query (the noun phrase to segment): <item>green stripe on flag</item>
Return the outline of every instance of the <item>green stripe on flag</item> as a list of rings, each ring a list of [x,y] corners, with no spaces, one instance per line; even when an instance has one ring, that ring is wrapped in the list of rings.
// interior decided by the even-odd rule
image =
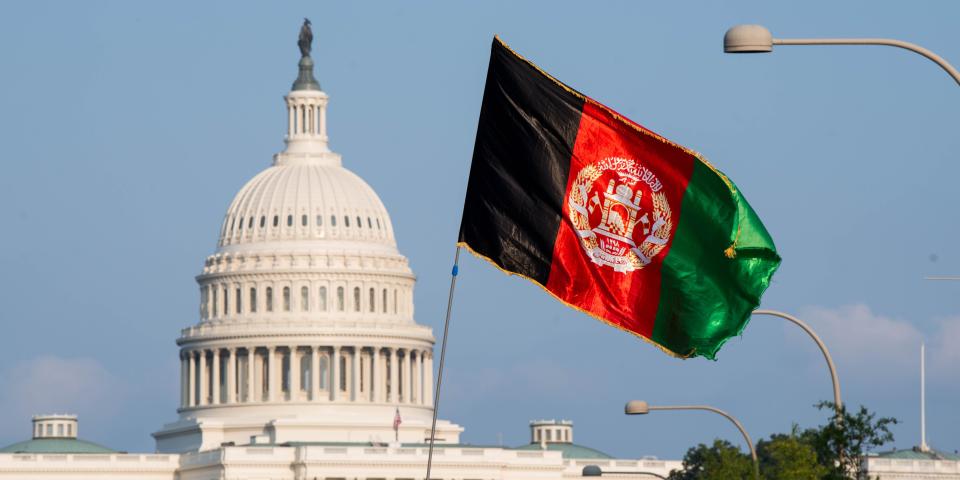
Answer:
[[[724,342],[744,329],[780,262],[773,241],[758,217],[735,186],[702,161],[697,159],[681,205],[679,222],[668,255],[664,260],[661,271],[661,295],[651,339],[680,356],[703,356],[712,360]],[[734,259],[724,253],[736,239]]]

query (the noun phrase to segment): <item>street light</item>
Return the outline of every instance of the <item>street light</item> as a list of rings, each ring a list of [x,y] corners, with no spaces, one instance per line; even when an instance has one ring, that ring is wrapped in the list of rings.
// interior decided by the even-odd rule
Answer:
[[[661,406],[651,406],[647,402],[638,400],[630,400],[625,407],[625,413],[628,415],[643,415],[655,410],[701,410],[716,413],[724,417],[733,423],[743,436],[746,443],[750,451],[754,466],[754,475],[755,479],[759,479],[759,463],[756,451],[751,439],[741,423],[731,415],[724,411],[713,407],[701,405]]]
[[[635,471],[603,471],[598,465],[587,465],[582,470],[582,477],[599,477],[605,474],[641,475],[648,475],[666,480],[668,478],[653,472]]]
[[[835,366],[826,346],[819,337],[806,323],[791,315],[783,312],[771,310],[756,310],[751,313],[754,315],[766,315],[778,317],[789,321],[795,324],[805,331],[815,342],[820,349],[827,363],[833,386],[834,402],[835,411],[837,412],[837,420],[840,421],[841,417],[840,413],[842,409],[842,405],[839,381]]]
[[[808,38],[786,39],[773,38],[771,33],[766,27],[759,25],[739,25],[729,28],[724,36],[724,53],[772,53],[774,45],[876,45],[897,47],[908,50],[921,55],[936,63],[941,67],[960,85],[960,72],[940,56],[927,49],[915,44],[894,39],[876,38]]]

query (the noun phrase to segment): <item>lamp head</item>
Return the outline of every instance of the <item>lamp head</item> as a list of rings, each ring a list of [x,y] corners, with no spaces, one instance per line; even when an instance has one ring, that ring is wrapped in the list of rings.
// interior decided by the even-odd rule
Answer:
[[[598,477],[602,476],[602,471],[600,467],[596,465],[586,465],[582,470],[582,477]]]
[[[625,410],[625,414],[632,415],[645,414],[649,414],[649,407],[647,402],[639,400],[632,400],[626,403]]]
[[[724,36],[724,53],[768,53],[773,51],[773,40],[772,35],[766,27],[759,25],[737,25],[729,29]]]

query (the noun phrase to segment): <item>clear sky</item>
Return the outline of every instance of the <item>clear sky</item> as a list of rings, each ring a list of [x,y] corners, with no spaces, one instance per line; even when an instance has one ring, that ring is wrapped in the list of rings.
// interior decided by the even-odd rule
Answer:
[[[702,152],[739,185],[772,233],[784,260],[763,305],[799,314],[819,331],[835,355],[846,401],[899,419],[896,446],[906,448],[919,443],[919,343],[928,341],[928,433],[930,444],[945,450],[959,449],[960,282],[924,281],[925,274],[960,274],[956,180],[960,173],[960,88],[933,63],[905,51],[876,47],[781,47],[772,55],[734,56],[721,53],[725,28],[738,23],[764,23],[778,36],[884,36],[918,42],[960,65],[956,2],[384,2],[34,2],[0,3],[0,219],[0,445],[29,437],[29,414],[69,411],[81,414],[81,436],[126,451],[152,451],[151,432],[175,418],[179,368],[175,341],[180,329],[198,321],[198,290],[193,279],[215,247],[220,221],[233,195],[281,149],[285,125],[283,97],[296,75],[296,33],[304,16],[314,21],[317,76],[331,98],[329,117],[332,146],[380,195],[392,215],[400,246],[418,275],[416,319],[439,332],[490,46],[494,34],[562,80],[665,136]],[[564,418],[574,420],[576,441],[619,456],[679,458],[690,445],[720,437],[739,443],[736,431],[719,417],[688,412],[627,418],[621,411],[626,400],[711,404],[739,417],[754,438],[826,421],[811,405],[832,395],[821,353],[798,328],[760,316],[720,351],[718,361],[674,359],[630,336],[562,306],[534,286],[467,256],[461,266],[441,416],[466,426],[465,442],[516,445],[527,443],[529,419]]]

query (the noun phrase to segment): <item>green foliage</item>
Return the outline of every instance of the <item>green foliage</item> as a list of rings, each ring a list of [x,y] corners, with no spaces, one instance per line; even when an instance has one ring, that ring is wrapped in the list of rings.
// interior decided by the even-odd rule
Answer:
[[[795,424],[791,434],[773,434],[769,440],[760,440],[757,445],[757,452],[760,463],[761,475],[764,479],[775,480],[817,480],[827,474],[829,469],[819,463],[817,454],[813,447],[802,439],[798,433],[798,429]]]
[[[863,460],[868,451],[878,448],[895,439],[888,427],[899,422],[893,417],[879,417],[861,405],[855,413],[850,413],[844,405],[838,413],[833,403],[824,401],[816,405],[818,409],[830,409],[833,413],[830,422],[817,429],[806,430],[801,436],[816,450],[820,464],[827,466],[831,470],[822,478],[826,480],[857,479],[865,478],[862,468]]]
[[[866,479],[866,473],[861,470],[866,453],[894,440],[889,428],[898,422],[895,418],[879,417],[862,406],[853,414],[844,408],[837,412],[831,402],[822,402],[816,405],[818,409],[830,409],[833,414],[828,423],[817,428],[801,430],[795,425],[789,434],[773,434],[769,439],[758,442],[757,449],[762,479],[771,480],[837,480]],[[750,454],[745,454],[728,442],[719,439],[714,441],[712,446],[701,444],[688,450],[683,460],[683,469],[670,474],[670,480],[732,480],[752,478],[753,468]]]
[[[753,472],[753,464],[750,456],[741,452],[738,448],[724,440],[716,439],[711,446],[701,444],[688,450],[683,460],[683,470],[670,472],[669,480],[721,480],[744,479],[752,478]]]

